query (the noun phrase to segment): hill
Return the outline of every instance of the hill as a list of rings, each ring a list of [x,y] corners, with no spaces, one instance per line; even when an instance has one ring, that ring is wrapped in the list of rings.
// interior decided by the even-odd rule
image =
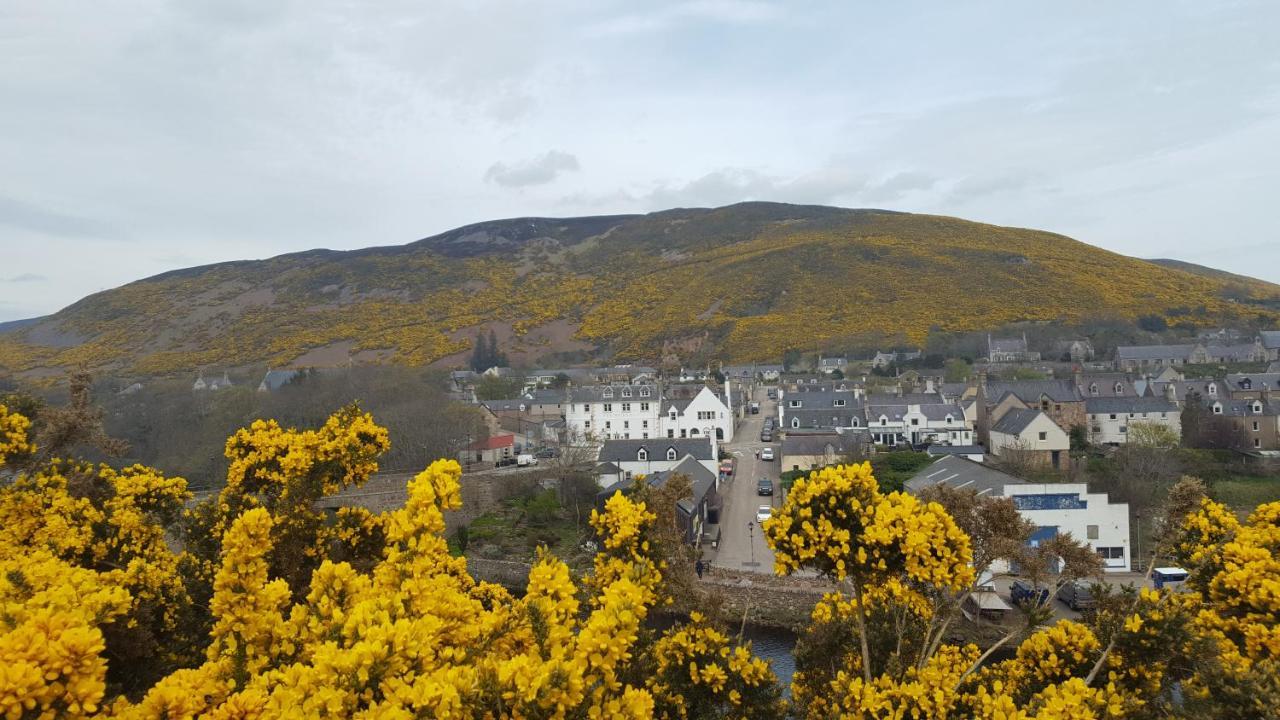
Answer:
[[[970,331],[1022,320],[1074,322],[1162,313],[1207,324],[1277,321],[1280,286],[1196,273],[1116,254],[1053,233],[988,225],[947,217],[768,203],[747,203],[715,209],[676,209],[649,214],[561,219],[525,218],[479,223],[405,245],[341,252],[324,250],[178,270],[90,296],[53,315],[0,337],[0,367],[24,377],[42,377],[81,364],[101,371],[148,374],[263,363],[279,366],[385,361],[414,365],[463,365],[474,334],[493,328],[512,361],[531,363],[551,355],[656,360],[664,353],[739,361],[775,359],[786,349],[836,349],[870,341],[920,343],[931,328]]]

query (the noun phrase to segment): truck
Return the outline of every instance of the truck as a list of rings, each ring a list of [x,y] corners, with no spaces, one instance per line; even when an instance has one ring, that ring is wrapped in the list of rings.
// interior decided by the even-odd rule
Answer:
[[[1186,581],[1189,575],[1188,571],[1179,567],[1156,567],[1152,573],[1153,586],[1157,589],[1169,588],[1173,590],[1178,590],[1185,586]]]
[[[526,453],[518,455],[517,460],[517,465],[521,467],[532,466],[538,464],[538,459],[535,455]]]

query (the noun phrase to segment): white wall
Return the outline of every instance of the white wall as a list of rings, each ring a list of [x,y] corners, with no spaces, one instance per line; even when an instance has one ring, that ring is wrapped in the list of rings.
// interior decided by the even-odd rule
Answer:
[[[715,438],[717,428],[723,433],[723,442],[732,442],[734,434],[734,418],[732,412],[710,388],[704,387],[690,402],[683,412],[677,413],[676,421],[672,424],[669,413],[662,418],[662,437],[702,437],[706,435],[707,427],[711,427],[711,437]],[[670,429],[674,434],[667,433]]]
[[[1073,538],[1096,550],[1100,548],[1119,548],[1120,557],[1104,559],[1106,572],[1129,571],[1130,563],[1129,507],[1123,503],[1109,503],[1106,493],[1088,493],[1084,483],[1053,483],[1049,484],[1027,484],[1005,485],[1004,492],[1006,497],[1027,496],[1072,495],[1085,506],[1080,508],[1018,509],[1021,515],[1039,528],[1056,526],[1058,534],[1070,532]],[[1096,538],[1089,537],[1091,528],[1096,530]]]
[[[566,427],[572,438],[577,439],[592,437],[600,440],[613,439],[640,439],[660,437],[659,416],[660,402],[655,393],[653,398],[618,398],[588,403],[577,402],[566,405]]]
[[[1109,444],[1118,445],[1127,443],[1129,424],[1136,422],[1147,422],[1163,425],[1171,430],[1177,435],[1181,435],[1180,412],[1140,412],[1138,413],[1100,413],[1088,415],[1088,422],[1090,441],[1095,444]]]

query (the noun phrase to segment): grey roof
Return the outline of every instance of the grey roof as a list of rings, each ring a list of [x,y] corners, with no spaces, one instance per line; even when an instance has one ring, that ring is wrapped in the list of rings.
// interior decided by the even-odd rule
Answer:
[[[678,459],[690,454],[697,460],[714,460],[710,439],[686,438],[671,439],[665,438],[655,439],[624,439],[608,440],[603,443],[598,456],[599,462],[636,462],[639,449],[643,448],[647,450],[649,459],[655,461],[664,460],[667,448],[675,448]]]
[[[1116,373],[1101,373],[1099,374],[1085,374],[1080,376],[1079,392],[1086,397],[1117,396],[1115,386],[1118,382],[1121,386],[1120,395],[1129,396],[1138,394],[1132,380],[1127,375]],[[1095,396],[1090,392],[1091,386],[1096,383],[1098,387],[1098,392]]]
[[[1014,338],[995,338],[990,341],[990,350],[994,352],[1026,352],[1027,345],[1024,339],[1019,336]]]
[[[793,400],[801,402],[801,409],[822,409],[826,408],[845,409],[862,406],[863,402],[852,390],[824,390],[812,389],[789,394],[783,399],[783,404],[786,410],[792,410],[789,403]],[[844,405],[836,406],[836,401],[843,401]]]
[[[669,470],[652,473],[645,477],[651,486],[659,487],[667,481],[672,475],[681,474],[688,476],[691,480],[694,500],[695,505],[714,488],[717,479],[717,475],[693,458],[686,458]]]
[[[260,384],[260,388],[264,387],[269,391],[273,391],[277,390],[301,375],[303,371],[295,369],[286,369],[282,370],[268,370]]]
[[[656,401],[660,399],[660,394],[657,387],[651,384],[640,383],[636,384],[586,385],[570,388],[567,402],[574,403],[626,402],[637,401],[643,402]],[[626,388],[631,391],[631,397],[624,397],[623,392]],[[612,391],[612,397],[604,397],[606,388]],[[640,394],[646,390],[649,394],[646,398]]]
[[[1116,351],[1116,358],[1120,360],[1146,360],[1175,358],[1184,360],[1188,358],[1196,347],[1195,345],[1147,345],[1145,346],[1117,346]]]
[[[1239,416],[1275,416],[1280,415],[1280,401],[1272,400],[1264,403],[1260,400],[1234,400],[1221,399],[1206,403],[1210,408],[1216,403],[1221,403],[1223,410],[1222,415]],[[1254,411],[1255,403],[1262,403],[1262,414]]]
[[[1064,379],[1053,379],[1049,380],[997,381],[988,382],[986,389],[986,396],[989,400],[1002,398],[1006,393],[1012,393],[1026,404],[1037,404],[1042,396],[1047,396],[1055,402],[1067,402],[1080,401],[1083,397],[1072,380]]]
[[[784,456],[825,454],[829,446],[836,455],[843,455],[868,444],[869,436],[865,430],[854,430],[841,433],[806,433],[788,432],[781,445],[780,454]]]
[[[1280,361],[1273,361],[1268,367],[1267,372],[1270,373],[1280,373]]]
[[[855,408],[844,407],[840,408],[821,408],[811,409],[807,408],[787,409],[785,415],[785,422],[786,428],[796,427],[809,429],[814,428],[843,428],[854,427],[855,417],[861,424],[862,410],[860,405]],[[799,426],[792,426],[792,419],[799,419]]]
[[[947,455],[985,455],[986,450],[983,446],[975,445],[931,445],[926,449],[927,454],[934,456]]]
[[[1019,435],[1039,416],[1044,414],[1039,408],[1031,409],[1013,409],[1009,411],[992,427],[990,431],[1010,435]]]
[[[615,464],[611,462],[597,463],[596,470],[597,474],[603,475],[618,474],[623,471]]]
[[[1261,331],[1260,334],[1261,341],[1264,347],[1268,349],[1276,349],[1280,348],[1280,330],[1270,330],[1268,331]]]
[[[1005,486],[1011,484],[1026,484],[1023,480],[985,465],[957,455],[946,455],[923,469],[903,484],[910,493],[918,493],[931,486],[944,484],[954,488],[966,488],[974,490],[979,494],[994,497],[1002,497]]]
[[[1225,376],[1224,382],[1230,391],[1238,391],[1259,390],[1265,387],[1272,390],[1280,390],[1280,372],[1274,373],[1269,373],[1239,374],[1229,374]],[[1242,383],[1246,379],[1251,387],[1245,388]]]
[[[944,382],[939,385],[939,389],[941,394],[957,398],[964,394],[968,387],[968,384],[964,382]]]
[[[1213,344],[1206,346],[1206,354],[1211,358],[1227,358],[1231,359],[1246,358],[1250,358],[1256,355],[1258,351],[1257,346],[1253,343],[1242,343],[1244,344],[1224,345]]]
[[[1158,412],[1164,413],[1178,412],[1177,406],[1161,397],[1092,397],[1085,400],[1087,414],[1135,413]]]

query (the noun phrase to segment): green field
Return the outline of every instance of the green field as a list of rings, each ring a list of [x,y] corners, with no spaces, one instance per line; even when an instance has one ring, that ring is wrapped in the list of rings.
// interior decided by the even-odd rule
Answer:
[[[1257,477],[1241,476],[1230,476],[1212,483],[1210,493],[1215,499],[1241,512],[1249,512],[1258,505],[1280,500],[1280,476]]]

